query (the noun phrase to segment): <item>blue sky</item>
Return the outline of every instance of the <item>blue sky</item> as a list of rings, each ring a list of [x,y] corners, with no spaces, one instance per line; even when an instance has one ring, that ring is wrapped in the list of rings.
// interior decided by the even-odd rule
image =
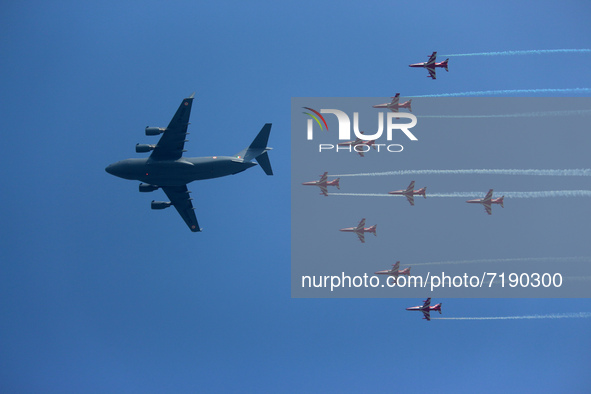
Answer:
[[[0,386],[3,392],[114,392],[272,391],[276,392],[417,391],[430,387],[444,392],[509,391],[587,392],[589,385],[590,319],[519,321],[425,322],[403,308],[419,302],[387,299],[290,299],[290,97],[382,97],[487,90],[591,87],[587,54],[450,59],[450,73],[440,72],[436,82],[426,78],[424,70],[408,69],[407,64],[424,60],[434,50],[445,53],[590,47],[589,5],[579,1],[522,3],[426,2],[415,3],[221,2],[26,2],[2,4],[0,15],[0,108],[4,129],[0,285]],[[232,154],[247,146],[265,122],[273,123],[270,158],[276,175],[268,178],[258,167],[231,177],[190,184],[203,234],[190,233],[175,212],[149,210],[151,199],[165,199],[160,190],[151,195],[138,194],[136,183],[114,178],[104,171],[106,164],[135,155],[134,144],[155,141],[143,134],[144,126],[166,126],[182,99],[195,91],[187,156]],[[590,311],[586,299],[443,299],[445,316],[517,315]],[[577,218],[578,231],[590,230]],[[555,242],[571,243],[568,233]],[[557,214],[548,213],[548,229]],[[587,179],[578,188],[589,189]],[[584,207],[579,216],[590,215]]]

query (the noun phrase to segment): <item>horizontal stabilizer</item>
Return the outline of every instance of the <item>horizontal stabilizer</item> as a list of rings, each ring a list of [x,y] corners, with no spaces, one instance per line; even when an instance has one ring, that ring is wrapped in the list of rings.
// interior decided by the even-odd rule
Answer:
[[[270,162],[267,152],[264,152],[264,153],[260,155],[255,158],[258,163],[267,175],[273,175],[273,173]]]

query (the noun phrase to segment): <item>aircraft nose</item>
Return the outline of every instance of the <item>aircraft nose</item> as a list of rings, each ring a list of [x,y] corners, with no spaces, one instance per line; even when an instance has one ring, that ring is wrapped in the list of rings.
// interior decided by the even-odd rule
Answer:
[[[106,172],[112,175],[120,177],[120,171],[121,169],[120,162],[116,162],[118,163],[113,163],[107,166],[105,169]]]

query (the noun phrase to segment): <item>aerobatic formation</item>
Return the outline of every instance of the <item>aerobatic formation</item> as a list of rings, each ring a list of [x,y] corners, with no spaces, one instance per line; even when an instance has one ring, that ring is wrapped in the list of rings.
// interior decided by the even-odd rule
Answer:
[[[182,156],[184,149],[192,104],[194,98],[194,94],[183,100],[169,124],[166,128],[146,127],[145,133],[148,137],[163,134],[156,145],[136,144],[136,152],[141,153],[153,152],[148,158],[131,158],[108,165],[105,170],[112,175],[125,179],[141,181],[139,188],[139,192],[152,192],[161,188],[171,201],[152,201],[151,209],[163,209],[174,206],[191,231],[198,232],[202,230],[199,226],[187,187],[188,183],[198,180],[216,178],[239,173],[258,164],[268,176],[273,174],[267,151],[272,149],[267,144],[271,128],[271,123],[265,124],[250,145],[246,148],[232,156],[215,156],[188,158]],[[253,158],[257,163],[252,162]]]
[[[415,182],[413,179],[406,189],[392,191],[388,191],[388,195],[398,195],[406,197],[411,206],[415,205],[414,196],[422,196],[426,199],[427,198],[426,187],[415,190]],[[491,204],[497,204],[504,208],[504,196],[497,198],[492,198],[493,192],[491,188],[484,198],[474,199],[466,201],[468,203],[478,203],[484,206],[486,212],[490,215],[492,214]],[[327,186],[336,186],[340,191],[340,177],[330,181],[328,179],[328,172],[324,172],[319,181],[305,182],[301,185],[311,185],[320,187],[322,195],[327,196],[329,195]],[[381,194],[348,193],[331,193],[335,195],[374,196],[381,196]]]
[[[332,177],[392,175],[461,173],[478,174],[523,175],[587,175],[584,170],[478,170],[403,170],[382,172],[336,175]],[[335,195],[348,196],[404,196],[411,206],[415,206],[414,196],[422,196],[426,199],[426,187],[415,190],[415,183],[413,179],[406,189],[391,191],[387,194],[365,193],[328,193],[328,186],[335,186],[340,190],[340,178],[329,180],[328,172],[324,172],[319,181],[305,182],[301,184],[306,185],[318,186],[323,196]],[[443,93],[419,96],[414,97],[430,97],[467,96],[510,93],[530,93],[574,91],[579,92],[586,89],[538,89],[536,90],[516,90],[452,93]],[[410,68],[425,68],[428,72],[428,77],[433,80],[437,79],[436,68],[442,68],[449,72],[448,66],[449,58],[441,62],[437,62],[437,52],[433,52],[426,62],[410,64]],[[484,197],[468,200],[466,203],[483,205],[488,215],[492,215],[492,204],[496,204],[504,208],[504,196],[493,198],[492,187]],[[389,102],[372,105],[377,109],[384,109],[398,114],[403,108],[411,112],[411,100],[400,103],[400,93],[396,93]],[[350,146],[362,157],[373,148],[376,149],[375,140],[357,139],[339,143],[338,146]],[[390,269],[373,272],[377,275],[385,275],[389,281],[397,282],[401,276],[410,277],[410,267],[400,269],[400,261],[396,261]],[[587,191],[573,191],[529,192],[506,192],[508,197],[522,197],[531,198],[540,196],[577,195]],[[591,50],[550,50],[546,51],[516,51],[447,55],[450,56],[508,55],[517,54],[591,51]],[[422,305],[406,308],[406,310],[422,312],[425,320],[431,321],[430,311],[442,313],[441,302],[431,307],[431,298],[427,298]],[[357,235],[361,243],[365,243],[365,233],[369,232],[376,235],[376,225],[366,228],[364,217],[357,226],[339,229],[343,232],[352,232]],[[526,114],[461,116],[457,115],[429,116],[434,117],[448,118],[538,116],[538,113],[524,113]],[[472,197],[478,194],[472,192],[456,192],[452,193],[431,193],[432,197]],[[510,319],[533,318],[530,316],[515,317],[453,318],[438,318],[441,319]],[[536,317],[535,318],[547,318],[547,316]],[[359,147],[366,148],[359,151]],[[573,111],[577,114],[581,111]],[[586,317],[590,315],[574,317]]]

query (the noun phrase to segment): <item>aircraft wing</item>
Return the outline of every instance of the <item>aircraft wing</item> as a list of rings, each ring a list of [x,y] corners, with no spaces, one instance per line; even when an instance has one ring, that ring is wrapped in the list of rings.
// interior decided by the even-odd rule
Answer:
[[[399,99],[400,93],[395,93],[397,94],[393,97],[392,98],[391,105],[398,105],[399,103]]]
[[[437,51],[433,52],[431,56],[430,55],[428,62],[427,60],[427,65],[434,64],[436,62],[436,58],[437,52],[435,52]]]
[[[493,189],[490,189],[484,198],[484,201],[490,201],[492,198],[493,193]]]
[[[152,153],[150,157],[157,160],[175,160],[181,158],[184,148],[184,144],[186,140],[187,131],[194,94],[189,97],[184,99],[167,127]]]
[[[397,107],[392,107],[389,109],[393,112],[399,112],[399,108],[396,106]]]
[[[400,266],[400,261],[397,261],[393,266],[392,271],[398,271]]]
[[[406,190],[406,192],[411,192],[412,194],[415,185],[415,181],[413,179],[409,185]]]
[[[407,194],[405,195],[407,199],[411,206],[412,206],[416,205],[414,203],[414,195],[410,194]]]
[[[322,194],[325,196],[328,196],[328,191],[326,186],[322,185],[317,185],[320,187],[321,193]]]
[[[492,209],[490,204],[483,204],[487,213],[489,214],[487,215],[492,215]]]
[[[364,230],[365,222],[365,218],[363,218],[359,223],[356,229],[358,231],[362,231]]]
[[[431,298],[427,298],[424,302],[423,308],[424,307],[428,307],[430,306],[430,302]]]
[[[357,235],[359,239],[362,243],[365,243],[365,239],[364,232],[356,232]]]
[[[427,77],[431,77],[432,79],[436,79],[436,73],[435,68],[429,67],[425,68],[427,69],[430,75]]]
[[[423,310],[424,318],[425,319],[429,321],[431,320],[430,317],[430,311],[428,310]]]
[[[192,232],[201,232],[191,201],[192,200],[189,196],[189,192],[186,185],[182,186],[169,186],[161,187],[169,199],[190,229]]]
[[[327,182],[327,176],[328,172],[324,172],[324,174],[320,176],[320,178],[318,182],[320,183]]]

